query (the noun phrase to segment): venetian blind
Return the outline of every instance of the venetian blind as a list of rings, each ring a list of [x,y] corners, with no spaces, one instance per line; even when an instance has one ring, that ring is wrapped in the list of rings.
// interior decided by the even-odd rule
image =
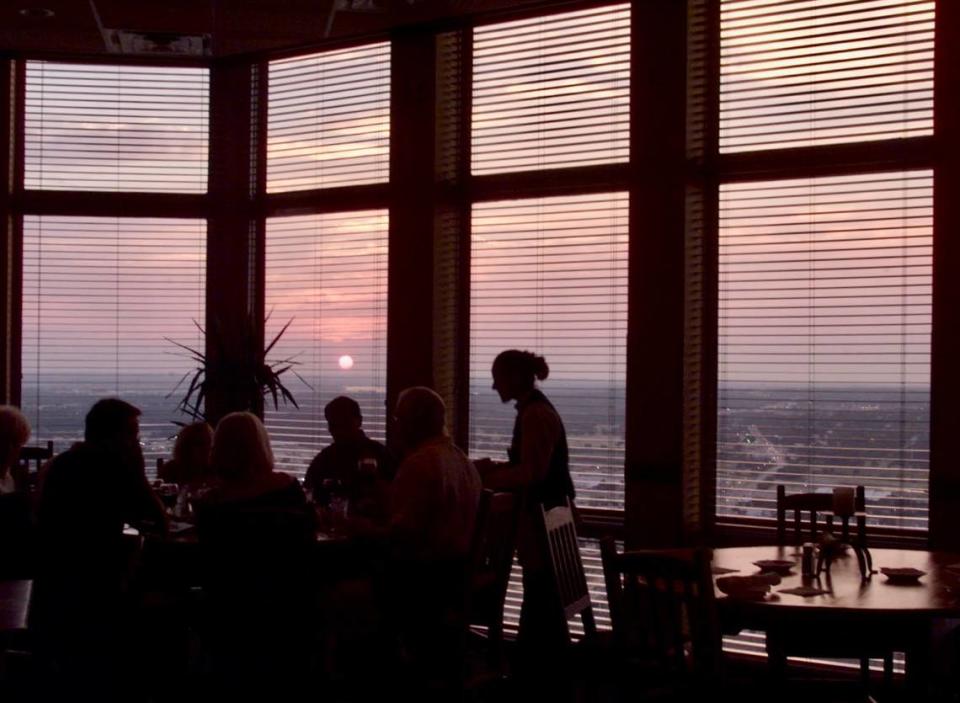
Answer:
[[[203,339],[193,321],[203,324],[205,311],[206,225],[202,220],[24,216],[23,237],[22,407],[33,425],[33,438],[39,442],[53,440],[58,452],[82,437],[84,416],[94,401],[106,396],[118,396],[141,408],[141,438],[147,459],[169,455],[175,420],[188,420],[175,410],[181,392],[170,395],[181,378],[194,370],[195,363],[169,339],[203,351]]]
[[[570,450],[570,465],[580,506],[622,509],[624,497],[624,425],[627,304],[628,196],[624,192],[480,203],[473,205],[471,249],[470,454],[505,460],[516,412],[512,405],[503,405],[491,387],[491,365],[498,352],[511,348],[527,349],[546,356],[551,375],[542,385],[564,421]]]
[[[774,517],[775,485],[786,484],[788,492],[829,489],[837,485],[865,485],[870,523],[894,528],[927,528],[932,238],[932,171],[910,171],[795,180],[728,184],[720,190],[719,278],[719,346],[717,511],[721,515]]]
[[[908,137],[933,133],[933,66],[935,1],[929,0],[722,0],[720,149],[727,152]]]
[[[390,108],[390,43],[379,43],[366,46],[322,53],[271,62],[269,66],[269,106],[267,148],[267,191],[274,192],[385,182],[389,176]]]
[[[478,174],[598,164],[628,161],[629,153],[630,10],[628,4],[615,5],[475,28],[474,33],[472,145],[472,172]]]
[[[301,407],[281,406],[278,411],[269,405],[264,415],[279,468],[302,476],[315,454],[330,442],[323,411],[326,404],[336,395],[346,394],[359,402],[364,419],[363,426],[368,436],[383,442],[385,437],[388,217],[386,210],[369,211],[269,218],[266,231],[266,308],[270,316],[265,332],[268,344],[289,321],[290,325],[268,358],[278,361],[290,359],[302,381],[289,372],[283,378]]]
[[[191,193],[206,193],[208,168],[208,120],[209,98],[207,69],[194,68],[91,65],[30,61],[26,62],[24,184],[27,189],[86,191],[134,191]]]

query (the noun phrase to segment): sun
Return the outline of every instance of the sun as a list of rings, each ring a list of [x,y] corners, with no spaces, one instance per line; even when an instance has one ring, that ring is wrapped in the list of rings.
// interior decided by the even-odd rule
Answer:
[[[354,366],[354,362],[353,358],[349,355],[344,355],[339,358],[338,363],[340,368],[344,370],[349,370]]]

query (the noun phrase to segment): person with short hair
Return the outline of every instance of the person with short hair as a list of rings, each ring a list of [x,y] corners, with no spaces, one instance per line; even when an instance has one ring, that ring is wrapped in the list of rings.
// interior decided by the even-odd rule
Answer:
[[[387,519],[387,499],[388,485],[395,472],[395,462],[384,445],[368,437],[362,429],[363,419],[359,405],[353,398],[338,395],[325,406],[324,412],[333,442],[316,455],[305,475],[304,486],[317,504],[326,505],[334,492],[349,501],[350,511],[354,516],[364,517],[379,523]]]
[[[468,554],[474,531],[481,491],[480,477],[472,463],[448,436],[445,424],[445,405],[439,395],[427,387],[413,387],[400,392],[395,407],[396,429],[404,454],[391,488],[391,515],[388,534],[392,557],[385,599],[391,616],[408,656],[406,669],[420,694],[437,695],[443,700],[454,700],[461,684],[463,647],[466,628],[466,599]]]
[[[61,678],[57,682],[74,698],[122,698],[121,681],[126,666],[122,644],[131,636],[126,630],[131,620],[124,586],[135,544],[123,536],[124,524],[167,527],[165,511],[146,480],[143,454],[139,440],[139,408],[115,397],[97,401],[86,415],[84,439],[51,460],[41,477],[36,515],[38,540],[37,563],[30,617],[41,661]]]

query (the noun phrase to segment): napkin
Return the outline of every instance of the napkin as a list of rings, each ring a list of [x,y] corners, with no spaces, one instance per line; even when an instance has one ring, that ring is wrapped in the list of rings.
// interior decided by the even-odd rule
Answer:
[[[718,566],[712,566],[711,569],[713,575],[720,575],[738,572],[740,570]],[[957,566],[960,568],[960,565]]]
[[[814,596],[829,593],[829,591],[815,586],[803,585],[803,586],[781,589],[777,592],[781,593],[790,594],[806,597]]]

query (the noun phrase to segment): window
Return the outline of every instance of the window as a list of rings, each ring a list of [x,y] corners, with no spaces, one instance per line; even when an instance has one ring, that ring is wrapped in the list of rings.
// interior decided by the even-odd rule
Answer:
[[[386,337],[388,221],[386,210],[271,218],[267,221],[266,282],[266,308],[270,316],[265,334],[268,344],[289,321],[290,325],[268,358],[294,362],[293,370],[303,381],[288,373],[283,378],[301,407],[281,406],[277,412],[269,405],[265,417],[279,468],[302,475],[316,453],[330,441],[323,412],[324,406],[336,395],[347,394],[360,403],[367,435],[383,442],[385,435]]]
[[[271,62],[269,69],[269,94],[267,184],[268,193],[384,182],[389,176],[390,104],[390,44],[380,43],[371,45]]]
[[[628,4],[604,7],[476,28],[474,35],[472,147],[474,174],[482,174],[620,162],[627,161],[629,154],[629,117],[630,13]]]
[[[933,133],[933,107],[934,0],[802,0],[794,2],[759,2],[755,0],[722,0],[720,150],[730,152],[917,136]]]
[[[503,406],[491,386],[490,368],[497,353],[508,348],[527,349],[543,355],[550,366],[550,376],[542,386],[564,420],[570,451],[570,465],[580,506],[623,509],[624,426],[627,289],[627,246],[628,198],[624,192],[474,204],[471,253],[470,455],[503,459],[511,438],[515,412],[513,405]]]
[[[786,147],[808,147],[834,176],[792,177],[785,161],[779,177],[756,181],[745,173],[719,187],[719,260],[717,512],[720,516],[774,517],[775,485],[784,483],[789,491],[828,491],[836,485],[865,485],[870,522],[875,526],[920,530],[927,528],[932,280],[933,175],[931,170],[895,170],[876,173],[819,147],[868,140],[909,140],[932,133],[934,3],[928,0],[896,0],[767,2],[724,0],[721,7],[720,152],[750,152]]]
[[[932,273],[932,172],[922,171],[726,185],[721,191],[719,333],[718,514],[775,517],[775,485],[785,484],[790,492],[827,490],[836,485],[864,485],[873,524],[903,528],[926,528],[929,431],[929,391]]]
[[[170,395],[181,378],[193,370],[195,363],[170,340],[202,350],[203,340],[194,322],[204,323],[206,226],[203,221],[137,218],[84,218],[27,215],[24,219],[22,372],[22,406],[33,426],[33,438],[38,441],[53,440],[58,452],[82,437],[84,416],[92,403],[103,396],[119,396],[141,408],[141,437],[148,460],[168,453],[176,428],[172,421],[189,419],[175,410],[180,392]]]
[[[87,65],[28,61],[26,66],[25,155],[24,185],[28,189],[84,191],[138,191],[200,193],[207,191],[208,99],[208,70],[192,68]]]

